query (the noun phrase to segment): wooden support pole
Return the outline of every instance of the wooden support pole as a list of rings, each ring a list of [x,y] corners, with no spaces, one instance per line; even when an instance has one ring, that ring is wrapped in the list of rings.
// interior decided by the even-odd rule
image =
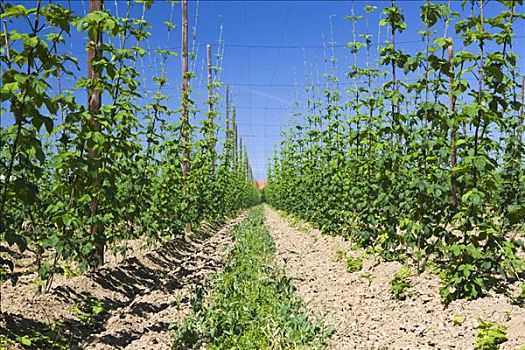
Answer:
[[[232,119],[233,139],[233,152],[234,164],[234,168],[237,169],[239,160],[238,157],[238,132],[237,127],[236,112],[236,108],[234,105],[232,112]]]
[[[479,43],[479,55],[478,78],[478,85],[477,102],[479,106],[481,106],[483,101],[483,92],[484,70],[484,40],[480,38]],[[482,118],[483,114],[481,108],[477,112],[477,119],[475,123],[474,142],[474,157],[478,157],[479,143],[479,135],[480,129],[482,122]],[[484,32],[484,0],[479,0],[480,16],[479,15],[480,25],[478,31],[480,32]],[[475,166],[473,169],[474,186],[477,187],[478,179],[478,170]]]
[[[454,60],[454,52],[453,47],[451,44],[448,48],[449,61],[450,67],[449,105],[450,117],[452,122],[451,133],[451,148],[450,163],[451,169],[455,168],[457,164],[457,128],[455,114],[455,107],[456,97],[454,93],[454,81],[455,77]],[[452,173],[451,178],[451,205],[456,208],[458,204],[457,192],[457,175]]]
[[[521,96],[520,100],[521,104],[520,107],[519,118],[518,135],[518,141],[520,145],[523,144],[523,139],[524,119],[524,115],[525,95],[525,76],[522,76],[521,91]]]
[[[225,116],[226,122],[226,127],[225,136],[226,144],[228,144],[229,138],[230,137],[229,132],[230,121],[229,116],[230,109],[229,102],[229,84],[227,84],[226,87],[226,118]]]
[[[187,0],[182,0],[181,4],[182,6],[182,26],[181,51],[182,91],[182,104],[181,127],[181,135],[183,146],[183,157],[182,168],[186,198],[187,201],[189,196],[188,189],[188,180],[190,168],[190,136],[189,113],[189,92],[188,69],[188,21]],[[186,237],[191,231],[191,222],[185,222],[184,233]]]
[[[210,124],[210,129],[214,123],[213,104],[214,103],[213,98],[213,82],[212,71],[211,46],[209,43],[207,46],[207,62],[208,84],[208,103],[209,105],[208,116]],[[214,147],[215,149],[215,142],[209,146],[213,149],[213,153],[211,149],[208,151],[212,152],[212,164],[211,166],[212,174],[215,174],[216,170],[216,161],[215,152]],[[209,135],[212,136],[214,135]]]
[[[250,166],[249,162],[247,149],[245,145],[244,149],[245,159],[245,166],[246,176],[246,180],[249,181],[251,180],[250,173]]]
[[[239,137],[239,141],[238,156],[238,160],[239,164],[238,169],[243,172],[240,174],[244,174],[244,169],[241,168],[241,167],[243,164],[244,160],[243,147],[242,143],[242,139],[243,138]]]
[[[87,72],[88,78],[92,84],[87,92],[88,108],[91,116],[89,122],[89,126],[92,131],[99,132],[101,128],[100,124],[97,120],[96,116],[100,113],[102,102],[102,96],[100,91],[94,88],[95,81],[99,79],[99,74],[94,67],[93,61],[101,56],[101,50],[103,37],[101,28],[99,27],[96,33],[96,38],[89,38],[88,47]],[[104,264],[104,254],[105,242],[103,228],[96,222],[91,224],[90,229],[90,235],[94,238],[95,246],[95,251],[93,265],[100,266]],[[91,217],[96,216],[99,203],[97,195],[98,194],[94,193],[91,200],[89,208]],[[89,9],[90,13],[103,10],[103,0],[90,0]],[[88,156],[96,165],[93,170],[98,173],[97,159],[99,155],[96,150],[93,148],[88,150]],[[96,193],[100,189],[101,180],[97,173],[94,182]]]

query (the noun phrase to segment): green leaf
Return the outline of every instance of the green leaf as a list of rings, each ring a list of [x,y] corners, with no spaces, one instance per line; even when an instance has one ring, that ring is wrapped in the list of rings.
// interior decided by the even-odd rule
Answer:
[[[29,13],[29,11],[22,5],[13,5],[8,3],[2,14],[0,16],[2,19],[10,17],[27,17]]]
[[[440,37],[442,38],[436,38],[434,41],[435,44],[440,47],[445,48],[452,46],[453,42],[451,38],[446,38]]]
[[[21,336],[23,337],[17,336],[16,339],[21,345],[27,346],[31,346],[32,344],[32,343],[31,339],[27,336]]]

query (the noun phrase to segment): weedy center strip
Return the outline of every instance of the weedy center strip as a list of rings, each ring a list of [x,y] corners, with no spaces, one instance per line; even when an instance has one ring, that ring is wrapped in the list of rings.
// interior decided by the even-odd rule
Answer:
[[[246,220],[238,226],[232,233],[235,240],[235,244],[224,272],[215,278],[211,285],[212,290],[206,298],[202,289],[196,290],[193,301],[193,313],[182,322],[172,325],[175,349],[195,349],[203,346],[214,349],[246,348],[255,349],[308,347],[315,348],[323,348],[326,340],[332,334],[332,328],[327,326],[319,319],[315,319],[308,313],[303,302],[295,292],[290,280],[282,271],[270,266],[272,256],[275,251],[275,245],[264,222],[262,207],[257,207],[250,212]]]

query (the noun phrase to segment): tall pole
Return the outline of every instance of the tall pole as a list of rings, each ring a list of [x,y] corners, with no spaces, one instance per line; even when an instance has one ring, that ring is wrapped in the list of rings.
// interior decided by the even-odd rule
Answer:
[[[229,128],[229,121],[230,123],[229,116],[230,109],[229,106],[229,84],[227,84],[226,87],[226,138],[228,141],[229,136],[228,132]]]
[[[454,81],[455,77],[454,60],[454,54],[453,47],[451,44],[448,48],[449,61],[450,67],[450,75],[449,98],[449,109],[452,122],[451,135],[451,146],[450,165],[452,170],[456,166],[457,162],[457,128],[455,114],[455,107],[456,97],[454,93]],[[457,181],[456,174],[453,173],[451,176],[451,203],[453,207],[457,207],[458,203],[457,192],[456,194],[457,185]]]
[[[244,151],[241,137],[239,137],[238,156],[239,165],[238,167],[241,173],[241,175],[246,175],[244,167],[243,169],[244,163]]]
[[[237,169],[238,163],[238,133],[237,128],[236,113],[236,109],[234,105],[232,112],[232,118],[233,138],[233,152],[234,164],[234,168]]]
[[[183,148],[183,156],[182,169],[186,196],[185,200],[188,200],[189,195],[188,190],[188,179],[190,168],[190,144],[189,105],[189,93],[188,70],[188,27],[187,0],[182,0],[181,4],[182,6],[182,29],[181,48],[182,54],[181,58],[182,84],[182,100],[181,133]],[[185,236],[189,235],[191,231],[191,223],[187,219],[184,230]]]
[[[208,100],[209,108],[208,112],[209,114],[208,116],[210,124],[210,129],[214,123],[213,106],[213,85],[212,70],[211,49],[211,45],[207,44],[207,60],[208,82]],[[212,155],[212,173],[215,174],[216,170],[216,161],[214,148],[216,147],[214,143],[210,146],[213,150]]]
[[[391,62],[392,66],[392,72],[393,88],[396,93],[398,92],[398,87],[396,73],[396,64],[397,64],[396,60],[392,60]],[[392,23],[391,25],[391,31],[392,49],[394,53],[396,49],[396,38],[395,34],[396,28]],[[396,106],[391,100],[391,111],[393,120],[397,122],[399,117],[400,116],[395,116],[395,107],[396,107],[398,113],[400,112],[399,109],[399,102],[396,103]],[[395,2],[396,1],[392,0],[391,4],[393,8],[395,6]]]
[[[229,97],[229,84],[227,84],[226,87],[226,129],[225,134],[226,146],[226,150],[227,160],[229,163],[229,158],[230,154],[229,145],[230,131],[229,133],[230,125],[230,121],[229,117],[230,107],[229,102],[230,104]]]
[[[250,168],[248,156],[247,148],[248,147],[244,146],[245,163],[245,167],[246,179],[248,181],[252,180],[250,178]]]
[[[518,141],[520,145],[523,143],[523,134],[524,122],[524,118],[525,90],[525,76],[522,76],[521,91],[521,100],[519,116],[518,137]]]
[[[238,156],[239,162],[243,162],[244,158],[243,157],[243,148],[242,137],[239,137],[238,140],[239,144],[238,149]]]
[[[478,105],[482,105],[483,92],[484,70],[484,39],[479,39],[479,54],[478,77],[479,82],[478,87],[477,101]],[[475,123],[474,144],[474,156],[477,157],[479,148],[479,136],[480,126],[482,123],[482,111],[483,110],[479,109],[477,115],[477,119]],[[484,32],[484,0],[479,0],[480,16],[479,15],[480,23],[479,32]],[[474,186],[477,187],[478,171],[475,166],[473,169]]]
[[[92,82],[88,91],[88,109],[90,113],[89,125],[92,131],[100,131],[101,125],[96,121],[96,117],[100,112],[102,101],[101,93],[98,89],[94,88],[96,82],[99,78],[99,72],[94,69],[93,61],[101,56],[102,39],[102,31],[99,25],[96,34],[96,38],[89,38],[88,49],[88,54],[87,71],[88,79]],[[99,223],[95,222],[90,225],[90,233],[95,242],[95,252],[94,256],[96,260],[94,263],[97,267],[104,264],[104,254],[105,240]],[[90,13],[103,10],[103,0],[90,0],[89,9]],[[96,216],[99,202],[97,196],[93,195],[89,207],[91,217]],[[88,151],[88,157],[93,160],[96,165],[93,170],[98,173],[98,165],[96,160],[99,156],[95,149],[93,148]],[[98,192],[101,180],[97,173],[95,177],[95,191]]]

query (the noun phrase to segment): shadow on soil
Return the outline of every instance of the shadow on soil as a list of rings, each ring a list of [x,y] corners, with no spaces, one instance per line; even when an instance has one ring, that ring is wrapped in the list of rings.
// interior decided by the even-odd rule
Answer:
[[[113,311],[131,304],[137,295],[157,290],[172,291],[182,288],[187,283],[203,284],[202,274],[197,271],[215,265],[215,261],[209,261],[198,267],[193,264],[181,264],[190,260],[198,252],[202,242],[216,226],[209,226],[189,242],[181,238],[165,244],[160,248],[143,256],[140,260],[135,257],[127,258],[119,267],[103,268],[83,275],[89,281],[102,287],[108,295],[115,295],[115,297],[96,298],[88,292],[79,292],[69,286],[55,286],[49,294],[50,298],[57,298],[72,306],[75,319],[58,319],[45,323],[29,318],[21,314],[2,313],[5,327],[0,327],[0,337],[4,336],[4,341],[11,341],[17,344],[21,343],[20,336],[29,339],[31,344],[26,343],[22,348],[31,349],[77,349],[79,343],[104,330],[106,322]],[[151,328],[142,331],[131,328],[116,335],[101,336],[97,341],[118,348],[129,344]],[[140,301],[130,308],[131,314],[141,317],[146,314],[159,312],[171,305],[167,304],[155,305]],[[153,327],[167,330],[168,324],[159,323]],[[122,297],[117,298],[116,293]]]

